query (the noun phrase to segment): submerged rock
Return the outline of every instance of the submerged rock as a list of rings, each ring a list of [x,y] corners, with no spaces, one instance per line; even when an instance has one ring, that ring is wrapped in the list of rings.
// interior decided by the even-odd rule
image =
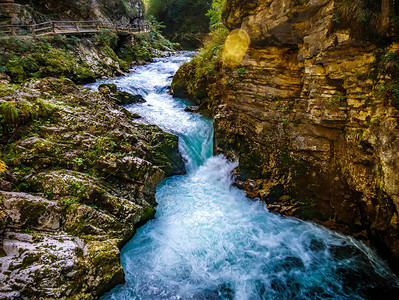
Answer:
[[[133,113],[132,116],[133,119],[139,119],[143,117],[136,113]]]
[[[40,80],[31,80],[20,86],[6,84],[2,86],[0,103],[10,104],[13,117],[5,119],[7,126],[0,136],[1,142],[0,154],[10,170],[0,174],[0,185],[15,192],[0,191],[0,233],[5,232],[0,237],[0,298],[12,299],[21,298],[37,299],[48,298],[96,298],[125,279],[120,262],[120,248],[134,235],[136,228],[154,216],[155,194],[157,186],[165,176],[184,172],[184,165],[177,146],[177,137],[164,132],[158,127],[134,123],[126,110],[98,93],[77,87],[71,80],[49,78]]]

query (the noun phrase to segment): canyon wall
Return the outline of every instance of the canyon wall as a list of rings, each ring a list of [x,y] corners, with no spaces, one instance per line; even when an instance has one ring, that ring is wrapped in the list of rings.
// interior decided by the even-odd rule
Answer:
[[[397,79],[399,45],[395,40],[395,33],[359,32],[337,19],[337,1],[324,0],[312,1],[266,0],[228,0],[223,13],[223,22],[229,30],[239,28],[245,31],[250,39],[250,46],[240,64],[234,67],[218,66],[218,80],[209,81],[204,98],[198,100],[208,102],[214,119],[215,131],[215,151],[239,160],[237,185],[246,190],[250,197],[263,199],[272,211],[315,221],[337,230],[370,240],[394,262],[399,260],[399,118],[399,105]],[[180,70],[174,83],[181,82],[184,72]]]
[[[115,23],[129,24],[137,20],[144,18],[144,4],[142,0],[76,0],[58,1],[48,0],[44,1],[30,0],[17,0],[12,3],[0,3],[0,23],[25,24],[38,23],[50,20],[100,20]]]

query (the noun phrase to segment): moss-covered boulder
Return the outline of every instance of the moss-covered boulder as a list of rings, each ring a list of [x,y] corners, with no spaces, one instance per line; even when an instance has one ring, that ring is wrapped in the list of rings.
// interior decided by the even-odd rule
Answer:
[[[112,93],[111,99],[115,101],[117,103],[121,105],[125,105],[132,104],[143,103],[147,101],[140,95],[133,95],[127,92],[123,91],[119,91],[113,94]]]
[[[105,94],[116,93],[117,91],[117,87],[115,84],[105,83],[104,83],[99,85],[98,89],[101,94]]]

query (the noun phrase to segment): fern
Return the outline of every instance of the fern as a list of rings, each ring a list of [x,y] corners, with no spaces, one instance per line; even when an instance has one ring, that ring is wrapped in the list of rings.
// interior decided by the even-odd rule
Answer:
[[[14,103],[10,102],[7,101],[0,104],[0,113],[2,117],[5,121],[7,126],[11,126],[16,124],[19,118],[19,111],[17,107],[16,107]]]

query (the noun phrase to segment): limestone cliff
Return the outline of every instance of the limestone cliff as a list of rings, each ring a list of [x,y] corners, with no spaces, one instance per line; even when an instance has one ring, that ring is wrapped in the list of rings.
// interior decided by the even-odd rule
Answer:
[[[129,24],[144,18],[144,2],[140,0],[76,0],[58,1],[48,0],[44,1],[32,0],[17,0],[15,1],[9,1],[15,3],[1,3],[6,1],[0,1],[0,23],[24,24],[39,23],[48,20],[100,20],[115,23]]]
[[[237,184],[246,190],[249,196],[263,199],[273,211],[317,221],[336,229],[369,239],[395,261],[399,261],[399,110],[398,87],[399,45],[395,40],[395,33],[387,32],[372,31],[373,27],[369,23],[369,31],[358,33],[355,26],[339,15],[339,5],[342,1],[321,0],[313,1],[267,0],[228,0],[223,13],[224,24],[231,30],[241,27],[250,37],[250,46],[240,64],[232,69],[222,65],[221,61],[217,67],[218,78],[208,83],[207,91],[199,101],[208,101],[213,115],[215,127],[215,150],[240,160]],[[184,67],[178,76],[186,75]],[[176,78],[175,84],[182,79]]]

